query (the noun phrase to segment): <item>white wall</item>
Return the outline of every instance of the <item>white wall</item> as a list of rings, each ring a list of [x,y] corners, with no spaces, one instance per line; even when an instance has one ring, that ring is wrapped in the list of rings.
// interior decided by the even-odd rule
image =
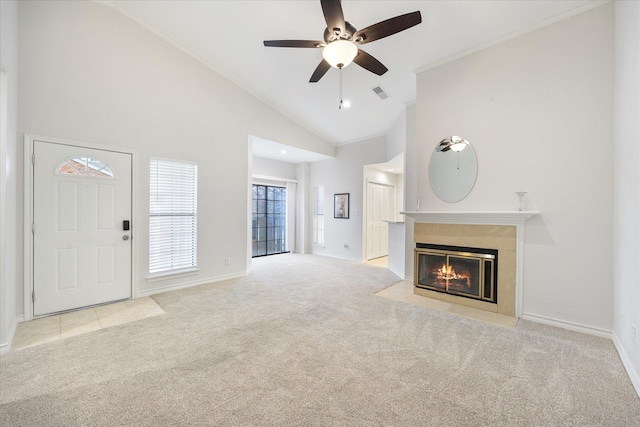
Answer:
[[[390,130],[387,135],[387,160],[391,160],[398,156],[402,156],[404,167],[404,162],[407,139],[407,128],[408,124],[407,119],[407,112],[405,108]],[[396,204],[399,211],[405,211],[405,177],[403,173],[397,183],[397,197]],[[397,219],[402,220],[403,218],[399,214]]]
[[[390,160],[405,151],[407,131],[407,114],[405,109],[403,111],[394,124],[386,136],[387,140],[387,160]]]
[[[400,223],[390,223],[388,226],[389,235],[388,244],[388,269],[402,279],[406,278],[405,277],[405,237],[404,224]]]
[[[615,1],[615,71],[614,140],[615,147],[614,170],[614,235],[613,268],[614,298],[614,340],[637,391],[640,395],[640,124],[640,2]]]
[[[400,211],[414,211],[417,207],[416,198],[418,194],[417,183],[418,166],[416,156],[416,103],[409,103],[387,135],[387,155],[389,159],[401,152],[404,157],[404,171],[402,178],[398,180],[398,206]],[[414,222],[412,218],[399,215],[399,219],[404,221],[404,246],[401,251],[404,259],[404,265],[394,266],[393,272],[406,279],[412,279],[413,271],[413,250],[415,246],[413,234],[414,230]]]
[[[397,174],[396,193],[396,220],[403,221],[405,217],[399,213],[404,211],[405,199],[405,187],[404,174]]]
[[[528,191],[529,208],[541,211],[541,216],[526,223],[523,315],[537,320],[587,328],[604,333],[612,330],[612,228],[613,146],[612,142],[613,80],[613,4],[605,5],[463,58],[418,74],[417,129],[418,192],[422,197],[422,210],[516,210],[517,203],[516,191]],[[427,167],[432,150],[439,141],[449,135],[462,135],[472,143],[477,153],[479,165],[478,179],[474,189],[466,199],[456,204],[441,202],[430,189]]]
[[[0,281],[0,352],[8,351],[17,324],[16,312],[23,299],[17,293],[17,289],[22,287],[21,262],[16,255],[21,249],[18,239],[19,235],[16,224],[21,222],[18,217],[17,185],[21,160],[18,154],[17,116],[18,70],[18,6],[16,1],[0,1],[0,64],[5,84],[0,90],[6,91],[1,97],[6,104],[0,105],[2,120],[0,127]]]
[[[411,211],[416,210],[416,202],[415,198],[418,194],[418,182],[417,141],[416,136],[417,132],[416,103],[406,107],[406,121],[407,129],[406,133],[405,164],[404,176],[405,182],[405,193],[404,206],[407,211]],[[413,249],[415,248],[414,237],[414,220],[406,215],[404,219],[405,223],[405,278],[409,279],[413,279]]]
[[[296,164],[297,190],[296,201],[296,250],[297,253],[306,254],[312,252],[312,231],[311,229],[312,219],[311,215],[313,210],[312,201],[312,188],[310,184],[310,163],[303,162]]]
[[[387,158],[390,159],[400,154],[404,156],[404,172],[397,181],[397,203],[399,211],[416,210],[416,197],[417,193],[416,186],[417,181],[416,150],[415,134],[416,130],[416,121],[415,117],[416,103],[409,103],[396,121],[387,135]],[[404,259],[404,265],[394,266],[393,271],[404,278],[411,278],[413,271],[413,219],[398,214],[398,219],[405,221],[403,242],[404,246],[400,252]]]
[[[254,156],[253,159],[253,171],[252,169],[253,176],[276,178],[282,180],[296,180],[296,164],[281,161]]]
[[[310,187],[318,185],[324,186],[325,204],[325,244],[323,248],[316,247],[312,249],[315,254],[362,261],[363,246],[363,188],[364,166],[368,164],[382,163],[386,161],[386,137],[380,137],[337,147],[336,158],[312,163],[310,167]],[[333,219],[334,197],[335,193],[350,193],[350,219]]]
[[[113,9],[92,2],[62,1],[30,1],[19,3],[20,97],[19,134],[25,132],[137,150],[137,212],[133,225],[138,244],[136,281],[140,292],[153,292],[166,287],[200,283],[245,273],[248,256],[247,215],[250,172],[249,134],[332,156],[335,148],[277,112],[184,53]],[[147,283],[148,259],[148,165],[150,156],[197,161],[199,165],[198,275]],[[225,257],[231,257],[231,265],[225,265]]]

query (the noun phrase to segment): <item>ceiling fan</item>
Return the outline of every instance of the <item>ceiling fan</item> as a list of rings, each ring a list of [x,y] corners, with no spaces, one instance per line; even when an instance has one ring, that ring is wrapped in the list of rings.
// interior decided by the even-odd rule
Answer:
[[[400,15],[377,23],[360,30],[358,30],[344,18],[340,0],[320,0],[327,27],[324,31],[324,41],[298,40],[264,40],[264,47],[323,48],[323,59],[313,73],[310,79],[311,83],[318,82],[331,67],[341,69],[353,62],[375,74],[382,75],[389,70],[382,63],[372,56],[359,48],[360,46],[405,30],[421,23],[421,16],[420,11]]]

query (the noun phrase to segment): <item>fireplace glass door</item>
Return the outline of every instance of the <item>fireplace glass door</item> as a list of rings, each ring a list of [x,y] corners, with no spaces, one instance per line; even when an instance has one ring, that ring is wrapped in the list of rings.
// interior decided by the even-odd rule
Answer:
[[[495,258],[494,254],[486,254],[456,251],[416,248],[416,287],[492,302],[496,302]]]

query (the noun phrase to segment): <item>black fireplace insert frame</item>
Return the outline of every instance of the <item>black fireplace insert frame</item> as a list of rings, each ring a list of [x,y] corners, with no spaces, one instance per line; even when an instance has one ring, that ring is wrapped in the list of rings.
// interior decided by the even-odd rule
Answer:
[[[425,289],[480,301],[497,304],[498,292],[498,250],[494,249],[456,246],[421,243],[416,243],[415,255],[414,264],[415,262],[414,275],[414,286]],[[493,261],[492,276],[493,283],[492,298],[479,298],[474,296],[461,293],[451,293],[437,288],[419,284],[418,268],[420,249],[438,251],[454,252],[462,254],[467,253],[471,255],[493,255]],[[486,282],[487,277],[484,278]]]

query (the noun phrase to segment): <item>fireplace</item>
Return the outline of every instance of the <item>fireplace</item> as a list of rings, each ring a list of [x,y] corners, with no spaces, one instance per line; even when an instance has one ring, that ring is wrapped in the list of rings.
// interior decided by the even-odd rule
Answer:
[[[489,249],[417,243],[415,251],[414,274],[414,283],[416,287],[496,304],[498,295],[497,289],[498,279],[498,250]]]

